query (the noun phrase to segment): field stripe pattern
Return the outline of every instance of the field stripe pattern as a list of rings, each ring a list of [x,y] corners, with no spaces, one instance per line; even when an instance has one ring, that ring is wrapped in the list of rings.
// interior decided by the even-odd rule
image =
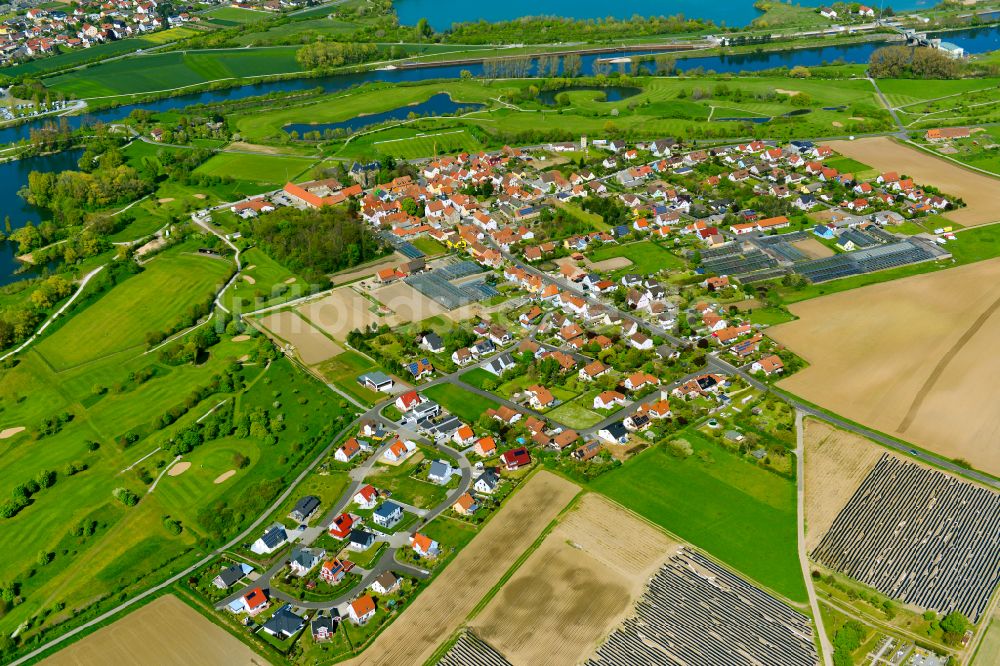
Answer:
[[[1000,578],[1000,495],[937,470],[929,469],[884,453],[879,461],[838,516],[811,556],[816,561],[858,580],[888,596],[943,613],[958,610],[971,620],[977,622]]]
[[[636,615],[615,631],[587,664],[591,666],[611,666],[711,664],[715,666],[744,666],[748,664],[781,664],[785,666],[811,666],[818,663],[810,619],[696,552],[683,549],[651,579],[645,597],[636,605]]]

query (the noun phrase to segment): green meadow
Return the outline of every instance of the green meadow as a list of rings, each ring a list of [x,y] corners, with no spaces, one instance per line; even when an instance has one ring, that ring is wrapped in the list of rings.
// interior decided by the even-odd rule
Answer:
[[[272,156],[264,154],[218,153],[196,169],[196,173],[219,176],[227,176],[236,180],[276,186],[282,186],[287,182],[295,180],[316,163],[315,159],[304,157]]]
[[[595,489],[718,558],[744,574],[796,602],[807,599],[796,548],[796,494],[794,482],[743,461],[692,429],[679,434],[693,445],[696,455],[683,459],[675,458],[662,446],[653,447],[639,454],[619,468],[597,478],[591,485]],[[701,452],[707,454],[708,463],[698,457]]]
[[[143,351],[146,332],[163,330],[177,322],[188,308],[209,298],[228,278],[234,267],[230,261],[190,253],[170,252],[150,260],[143,272],[127,280],[62,326],[59,333],[43,340],[35,349],[53,368],[62,370],[127,350],[138,354]]]
[[[262,49],[227,49],[146,54],[102,63],[56,76],[46,80],[46,85],[55,90],[84,98],[128,95],[168,90],[224,79],[244,78],[300,72],[300,68],[295,59],[296,46]]]

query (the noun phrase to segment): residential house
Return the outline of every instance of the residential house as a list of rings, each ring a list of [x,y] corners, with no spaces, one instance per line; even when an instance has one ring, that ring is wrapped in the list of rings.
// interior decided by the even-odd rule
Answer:
[[[253,567],[248,564],[242,563],[236,563],[222,570],[212,581],[214,586],[220,589],[225,590],[230,588],[253,571]]]
[[[372,519],[375,524],[385,528],[390,529],[400,522],[403,517],[403,512],[402,507],[395,503],[390,501],[385,501],[372,512]]]
[[[414,452],[417,448],[416,444],[409,440],[397,440],[383,453],[383,457],[390,462],[399,462]]]
[[[472,515],[478,509],[478,505],[472,495],[465,493],[461,496],[460,496],[453,506],[454,510],[461,515]]]
[[[623,423],[619,421],[607,425],[598,431],[598,437],[612,444],[625,444],[628,440],[629,432]]]
[[[293,551],[289,563],[290,569],[293,574],[300,577],[304,576],[318,564],[326,554],[324,550],[316,550],[308,548],[300,548]]]
[[[289,515],[290,518],[298,522],[306,522],[316,512],[320,505],[320,501],[318,497],[312,495],[308,495],[300,498]]]
[[[428,474],[428,480],[439,485],[444,485],[448,483],[455,471],[447,461],[443,460],[438,460],[431,463]]]
[[[377,502],[379,495],[378,491],[372,485],[368,484],[361,488],[352,498],[355,503],[362,509],[373,509]]]
[[[376,609],[375,601],[371,595],[366,593],[351,602],[348,607],[348,615],[353,622],[358,625],[364,625],[375,615]]]
[[[527,449],[523,447],[519,447],[510,450],[501,455],[501,460],[508,471],[513,471],[531,464],[531,457]]]
[[[390,594],[399,589],[401,582],[400,578],[390,571],[385,571],[375,579],[370,586],[373,592],[380,595],[385,595]]]
[[[615,407],[623,406],[627,400],[624,395],[616,391],[604,391],[593,399],[593,407],[597,409],[609,409]]]
[[[477,492],[485,494],[490,494],[494,492],[500,481],[500,477],[495,468],[491,467],[485,469],[473,483],[473,487]]]
[[[260,587],[256,587],[241,597],[239,606],[241,611],[246,612],[251,616],[254,616],[266,609],[269,603],[269,599]]]
[[[375,535],[367,530],[359,529],[353,529],[350,533],[348,539],[348,549],[360,552],[369,549],[375,542]]]
[[[411,540],[411,547],[419,557],[434,558],[440,553],[440,546],[437,542],[418,532],[414,534]]]
[[[305,620],[291,610],[290,604],[281,608],[272,615],[263,625],[262,630],[280,640],[286,640],[301,630],[305,623]]]
[[[777,355],[771,355],[754,362],[751,366],[751,373],[763,372],[767,376],[783,372],[784,367],[782,360]]]
[[[348,537],[354,524],[354,518],[346,513],[342,513],[334,518],[328,529],[330,535],[338,539],[344,539]]]
[[[488,457],[494,454],[496,450],[496,445],[493,437],[485,436],[478,439],[475,444],[473,450],[476,454],[482,457]]]
[[[283,525],[279,524],[275,524],[266,530],[263,535],[254,542],[251,546],[251,551],[257,555],[270,554],[285,544],[287,540],[287,534]]]

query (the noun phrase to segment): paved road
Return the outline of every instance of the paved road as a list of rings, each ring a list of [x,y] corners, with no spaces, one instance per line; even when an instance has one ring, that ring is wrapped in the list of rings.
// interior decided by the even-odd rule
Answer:
[[[995,489],[1000,489],[1000,480],[976,470],[966,468],[956,464],[952,460],[940,457],[927,451],[915,449],[912,445],[899,441],[863,426],[816,408],[799,400],[794,396],[761,382],[748,373],[744,368],[739,368],[720,358],[715,354],[709,354],[709,365],[715,367],[722,373],[739,376],[753,386],[763,391],[769,391],[781,398],[795,409],[813,417],[818,418],[838,427],[865,437],[905,455],[912,457],[960,476],[972,479]]]

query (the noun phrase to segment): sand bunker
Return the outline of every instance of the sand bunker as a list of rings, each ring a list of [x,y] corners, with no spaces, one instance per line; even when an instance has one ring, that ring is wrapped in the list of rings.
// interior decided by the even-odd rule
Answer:
[[[162,198],[158,199],[158,203],[163,204],[170,203],[176,200],[173,198],[167,197],[169,198]]]
[[[245,334],[241,334],[241,335],[234,336],[232,339],[233,342],[241,342],[246,341],[250,339],[250,336]]]
[[[220,484],[224,482],[236,474],[236,470],[228,470],[219,476],[214,480],[214,484]]]
[[[250,266],[245,267],[245,270],[249,271],[253,270],[257,268],[255,264],[248,265]]]
[[[23,425],[18,427],[11,427],[0,431],[0,440],[6,439],[10,438],[26,429]]]
[[[191,462],[181,462],[170,468],[170,470],[166,473],[170,476],[174,477],[179,476],[188,470],[191,466]]]
[[[794,96],[799,95],[802,91],[795,90],[791,90],[776,88],[775,91],[776,93],[790,96]]]
[[[194,198],[202,200],[206,198],[206,195],[202,193],[197,193],[193,194]]]
[[[286,284],[292,284],[296,282],[296,278],[294,277],[290,277],[283,282]]]
[[[251,276],[247,275],[242,275],[243,279],[249,284],[253,285],[256,284],[255,278]]]

